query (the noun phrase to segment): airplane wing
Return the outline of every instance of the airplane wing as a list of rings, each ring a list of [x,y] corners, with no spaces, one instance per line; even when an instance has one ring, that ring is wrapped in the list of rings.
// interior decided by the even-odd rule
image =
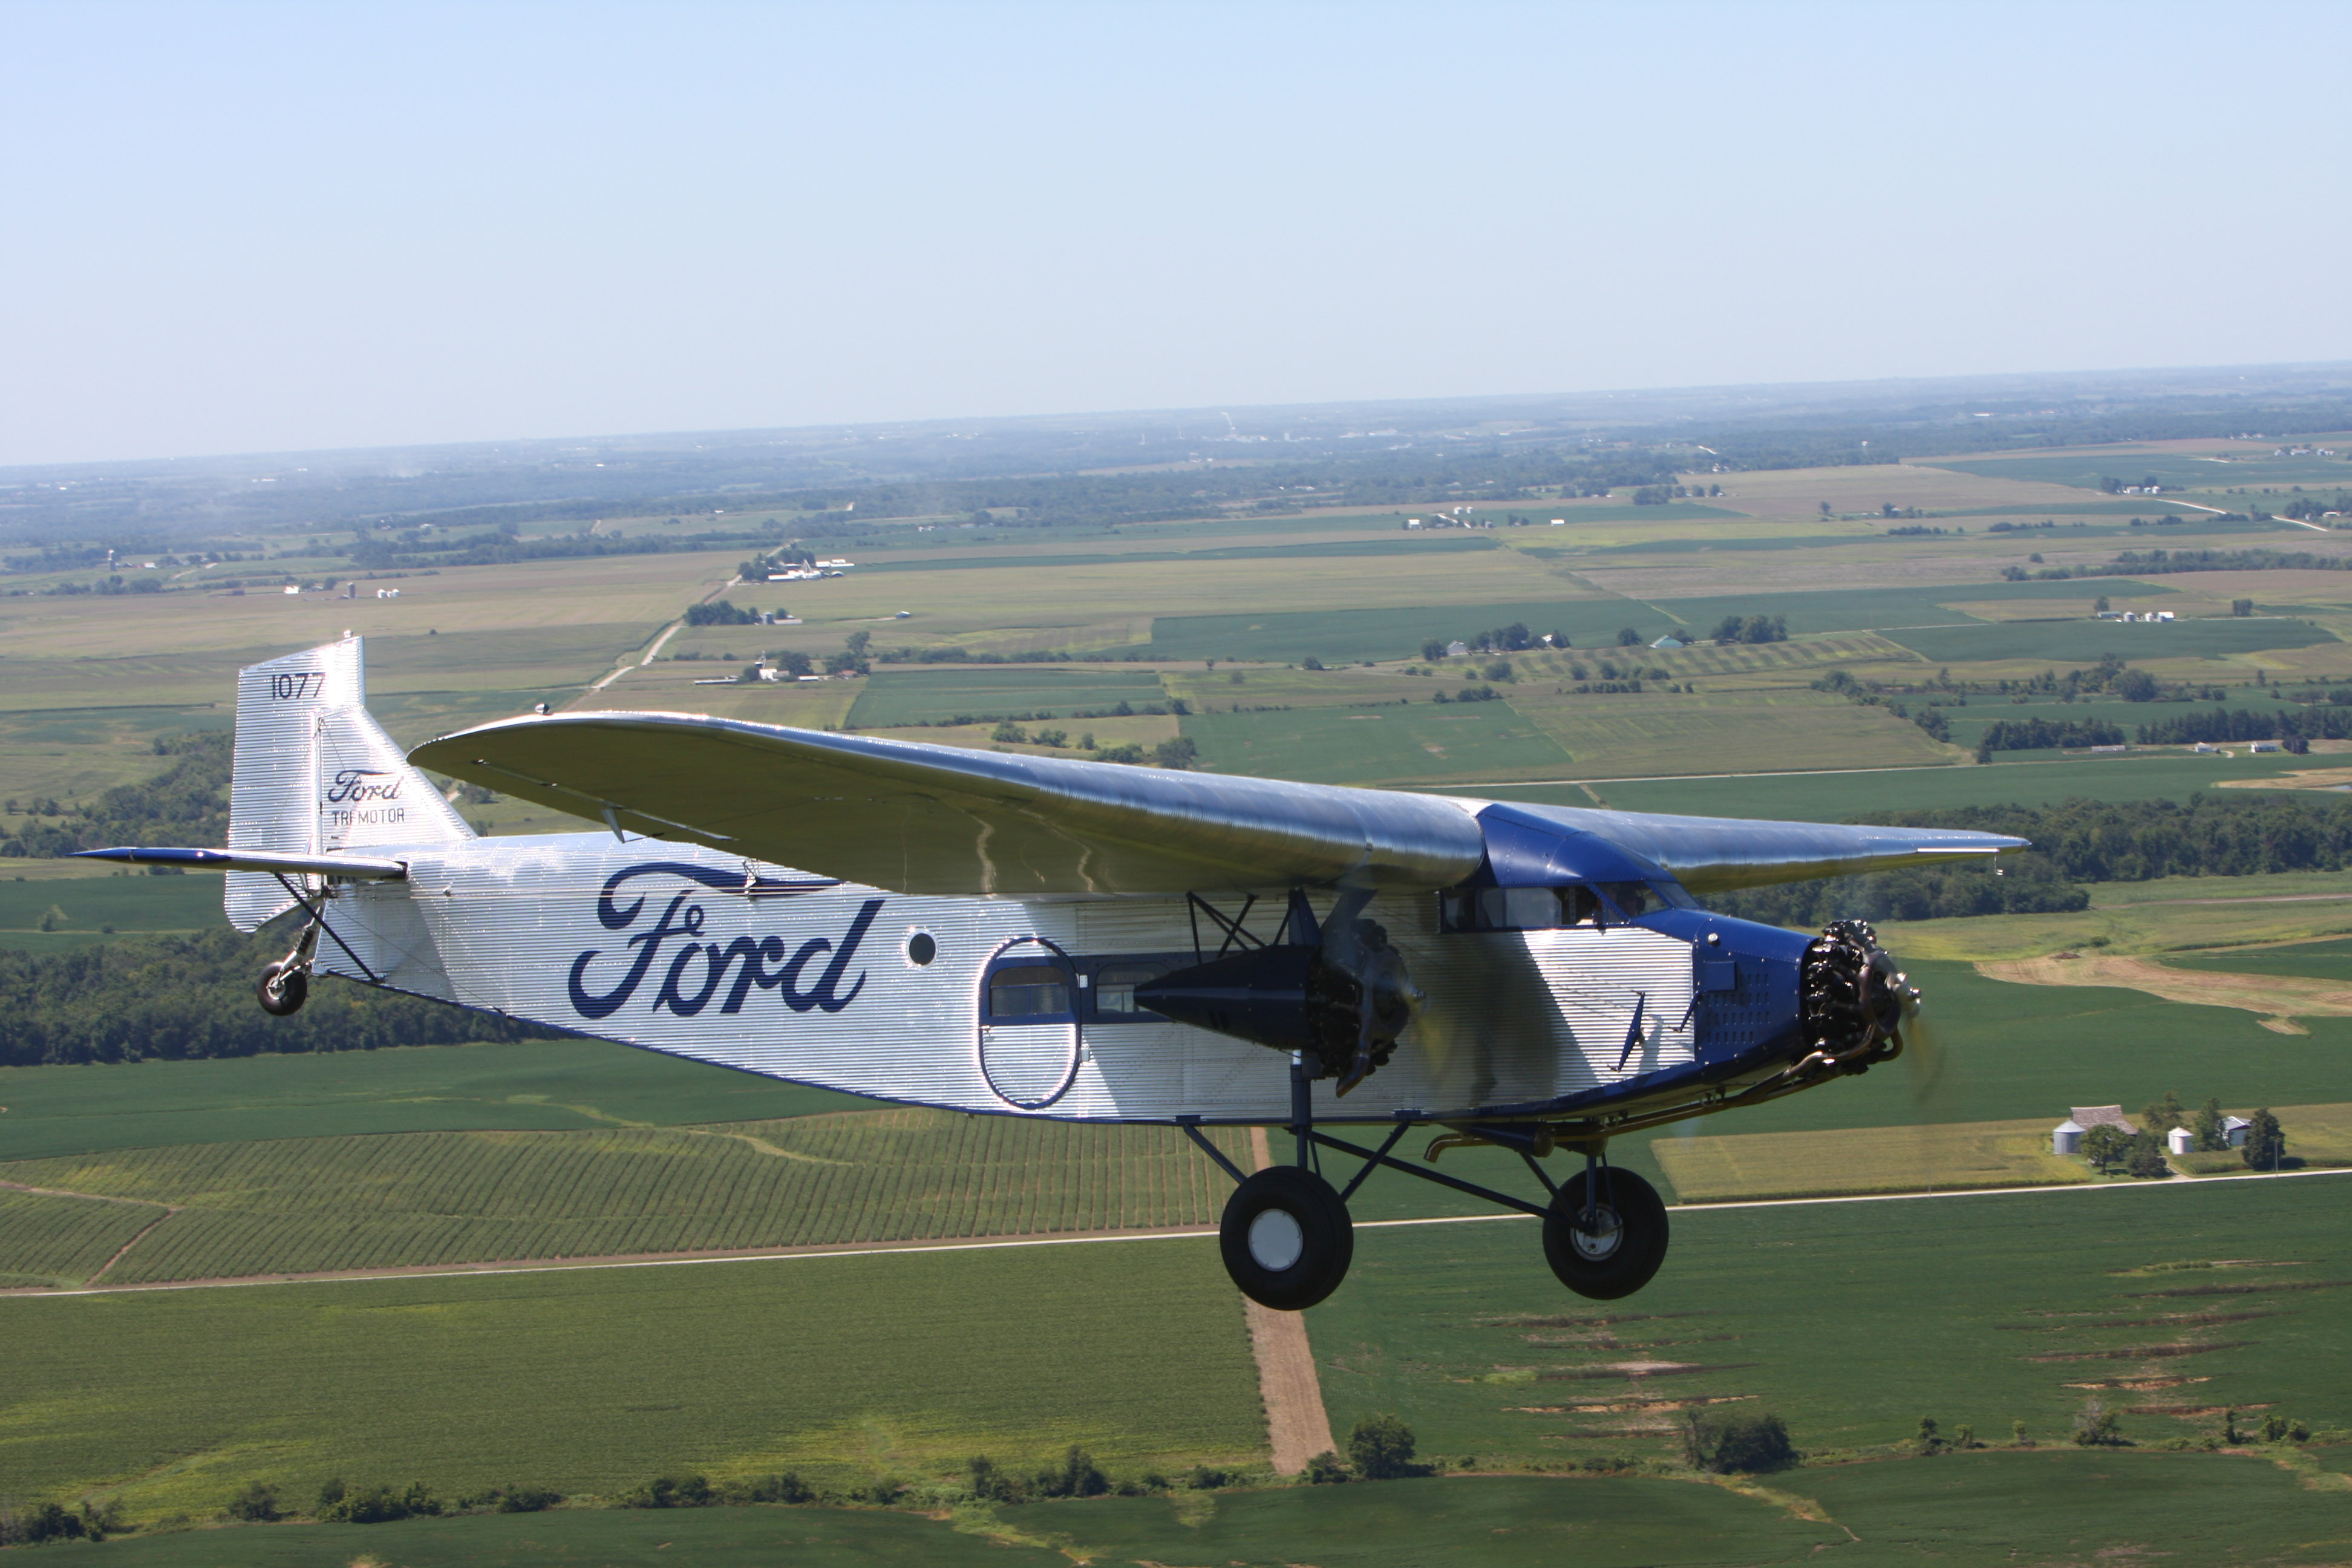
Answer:
[[[689,841],[905,893],[1017,895],[1162,892],[1305,885],[1420,889],[1454,885],[1477,868],[1484,849],[1478,826],[1462,804],[1426,796],[971,750],[671,713],[595,712],[517,718],[431,742],[411,753],[413,763],[634,833]]]
[[[513,718],[434,741],[411,752],[411,762],[634,834],[693,842],[868,885],[915,894],[1028,896],[1195,891],[1340,885],[1408,892],[1465,885],[1673,875],[1696,893],[1997,853],[2025,845],[1993,834],[1670,816],[1517,805],[980,751],[674,713],[593,712]]]

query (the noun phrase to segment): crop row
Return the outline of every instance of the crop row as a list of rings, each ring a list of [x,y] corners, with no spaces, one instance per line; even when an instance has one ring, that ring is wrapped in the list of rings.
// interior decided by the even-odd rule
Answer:
[[[437,1132],[164,1148],[15,1163],[0,1169],[9,1181],[184,1206],[119,1264],[109,1279],[131,1282],[471,1262],[1035,1234],[1209,1223],[1223,1202],[1226,1179],[1171,1129],[1092,1127],[893,1109],[711,1127],[558,1132]],[[39,1224],[17,1225],[0,1210],[0,1271],[58,1273],[33,1266],[55,1252]]]
[[[79,1283],[95,1274],[127,1243],[160,1215],[155,1206],[0,1190],[0,1287]]]

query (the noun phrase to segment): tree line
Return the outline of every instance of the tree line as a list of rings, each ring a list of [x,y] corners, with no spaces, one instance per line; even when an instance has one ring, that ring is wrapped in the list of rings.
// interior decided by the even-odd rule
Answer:
[[[2145,744],[2227,743],[2260,740],[2278,740],[2291,752],[2306,752],[2309,740],[2352,738],[2352,710],[2332,703],[2328,706],[2262,711],[2217,708],[2210,711],[2190,713],[2137,727],[2138,741]]]
[[[565,1032],[352,983],[318,984],[302,1011],[284,1018],[264,1014],[254,998],[254,983],[265,964],[282,955],[288,939],[250,936],[223,928],[190,936],[127,937],[46,954],[0,949],[0,1066],[226,1058],[545,1038]]]
[[[1996,866],[1935,866],[1748,889],[1710,896],[1705,903],[1733,916],[1792,927],[1820,926],[1833,919],[1911,920],[2008,913],[2067,912],[2087,907],[2086,883],[2146,880],[2167,876],[2236,876],[2352,867],[2352,801],[2226,796],[2199,793],[2183,802],[2107,803],[2076,798],[2051,806],[2006,805],[1875,813],[1867,820],[1885,826],[1970,829],[2027,838],[2033,849],[2000,857]]]

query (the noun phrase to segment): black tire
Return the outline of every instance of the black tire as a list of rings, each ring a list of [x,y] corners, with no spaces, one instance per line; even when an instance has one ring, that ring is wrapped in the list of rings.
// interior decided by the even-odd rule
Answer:
[[[298,1012],[307,1000],[308,978],[306,972],[299,970],[287,971],[283,964],[272,963],[263,972],[257,992],[259,1004],[266,1012],[278,1016],[287,1016]]]
[[[1646,1285],[1663,1265],[1670,1237],[1666,1207],[1653,1186],[1639,1175],[1619,1168],[1602,1168],[1599,1213],[1602,1226],[1599,1235],[1586,1237],[1577,1227],[1584,1205],[1587,1176],[1581,1172],[1559,1190],[1544,1220],[1543,1239],[1546,1258],[1557,1278],[1572,1291],[1589,1299],[1607,1300],[1628,1296]]]
[[[1327,1299],[1343,1280],[1352,1258],[1352,1225],[1346,1207],[1329,1184],[1312,1172],[1291,1164],[1264,1169],[1241,1183],[1226,1204],[1221,1224],[1221,1251],[1232,1281],[1248,1299],[1277,1310],[1301,1311]]]

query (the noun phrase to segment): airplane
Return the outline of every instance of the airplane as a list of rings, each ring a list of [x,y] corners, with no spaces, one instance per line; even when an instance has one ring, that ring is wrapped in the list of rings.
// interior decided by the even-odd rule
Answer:
[[[1339,1286],[1353,1254],[1348,1201],[1374,1169],[1400,1172],[1541,1218],[1544,1257],[1567,1289],[1594,1300],[1626,1297],[1654,1277],[1669,1247],[1667,1209],[1649,1182],[1607,1161],[1611,1139],[1812,1089],[1895,1058],[1916,1035],[1920,996],[1863,921],[1801,933],[1717,914],[1696,900],[1726,889],[1999,855],[2028,845],[1990,833],[1675,816],[1328,785],[965,749],[666,711],[540,711],[447,734],[404,753],[366,710],[362,639],[346,637],[239,673],[226,847],[110,847],[92,858],[224,869],[226,917],[247,932],[280,921],[297,934],[257,986],[265,1010],[291,1015],[319,973],[744,1071],[877,1099],[975,1113],[1179,1128],[1235,1182],[1219,1225],[1223,1262],[1244,1295],[1279,1311],[1309,1308]],[[584,832],[478,837],[424,769],[582,817]],[[1444,1150],[1476,1144],[1517,1152],[1547,1194],[1537,1203],[1436,1169]],[[1245,1173],[1202,1130],[1243,1125],[1285,1130],[1296,1153]],[[1435,1133],[1419,1163],[1395,1153],[1414,1131]],[[1324,1154],[1357,1164],[1342,1186],[1321,1173]],[[1564,1183],[1543,1164],[1555,1152],[1583,1160]]]

